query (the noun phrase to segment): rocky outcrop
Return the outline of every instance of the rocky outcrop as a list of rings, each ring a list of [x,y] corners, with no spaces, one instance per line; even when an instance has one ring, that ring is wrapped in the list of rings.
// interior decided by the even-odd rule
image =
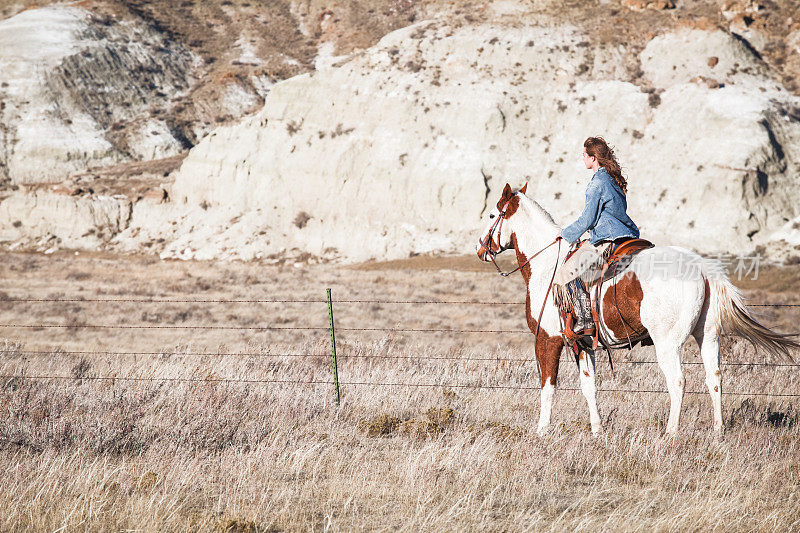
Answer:
[[[0,204],[0,244],[12,249],[45,251],[62,249],[97,250],[106,246],[111,239],[127,228],[133,215],[133,205],[137,204],[139,214],[151,206],[155,209],[169,201],[170,174],[180,165],[185,153],[159,160],[127,163],[75,174],[68,180],[53,184],[22,185],[4,195]]]
[[[163,256],[187,258],[252,258],[282,251],[353,260],[402,257],[423,252],[470,253],[487,207],[507,181],[517,185],[529,182],[528,193],[565,225],[582,209],[584,185],[589,178],[578,159],[584,137],[600,133],[613,143],[629,177],[629,211],[645,237],[662,244],[680,244],[706,252],[744,252],[770,240],[771,234],[798,215],[800,124],[795,110],[800,101],[770,78],[763,61],[727,32],[683,29],[653,38],[641,54],[642,77],[630,79],[625,49],[590,42],[582,31],[568,26],[477,25],[454,28],[442,23],[424,22],[388,35],[378,45],[337,66],[275,84],[262,111],[237,125],[218,129],[190,152],[173,186],[173,203],[158,214],[138,217],[116,241],[128,249],[163,238]]]
[[[118,198],[100,195],[90,197],[64,193],[67,191],[54,192],[38,190],[30,192],[16,192],[4,200],[0,205],[0,242],[13,243],[12,247],[16,248],[22,245],[44,251],[62,248],[88,250],[96,249],[128,226],[132,205],[131,201],[124,197]]]
[[[0,23],[0,167],[0,178],[19,184],[61,181],[72,172],[123,161],[171,156],[188,147],[179,131],[158,116],[188,89],[192,67],[199,60],[185,48],[145,25],[131,22],[119,23],[76,7],[56,6],[25,11]]]

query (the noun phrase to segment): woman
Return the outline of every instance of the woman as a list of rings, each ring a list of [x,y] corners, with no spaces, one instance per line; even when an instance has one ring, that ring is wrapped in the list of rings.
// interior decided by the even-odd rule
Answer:
[[[576,279],[590,266],[598,263],[605,253],[609,253],[621,242],[630,238],[638,238],[640,234],[639,229],[626,213],[627,207],[626,199],[627,185],[613,151],[602,137],[590,137],[585,140],[582,157],[586,168],[595,171],[586,189],[586,203],[583,211],[577,220],[562,230],[558,235],[572,244],[578,243],[581,236],[590,229],[590,240],[580,244],[578,249],[560,268],[555,281],[560,285],[567,287],[576,304],[577,319],[573,330],[580,335],[589,335],[593,333],[593,326],[588,293],[582,283]]]

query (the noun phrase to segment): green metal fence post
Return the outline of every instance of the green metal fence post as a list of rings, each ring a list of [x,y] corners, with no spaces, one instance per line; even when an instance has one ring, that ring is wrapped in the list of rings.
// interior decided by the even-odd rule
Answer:
[[[333,363],[333,374],[335,389],[337,407],[340,403],[340,393],[338,375],[338,369],[336,351],[335,339],[334,320],[331,293],[331,289],[327,288],[327,299],[329,315],[329,322],[331,341],[331,351]]]

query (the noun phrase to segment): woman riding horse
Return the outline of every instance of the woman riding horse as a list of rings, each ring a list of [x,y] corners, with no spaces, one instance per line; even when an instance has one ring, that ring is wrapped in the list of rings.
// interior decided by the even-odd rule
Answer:
[[[655,246],[640,251],[625,265],[616,281],[598,288],[598,320],[609,340],[616,342],[628,338],[626,323],[648,334],[654,345],[656,361],[664,375],[670,399],[670,409],[665,432],[672,434],[677,432],[686,383],[681,364],[682,346],[691,335],[697,343],[705,372],[705,381],[712,403],[714,429],[719,432],[723,430],[720,337],[723,332],[741,336],[779,358],[794,359],[792,352],[800,349],[800,343],[792,339],[792,334],[777,333],[759,323],[750,313],[738,289],[731,283],[720,261],[704,258],[691,250],[678,246]],[[550,296],[557,266],[564,263],[566,252],[561,246],[560,229],[551,216],[533,199],[526,195],[527,185],[516,191],[506,184],[497,203],[486,215],[486,226],[478,241],[476,251],[481,260],[496,263],[496,256],[506,250],[514,249],[519,266],[514,270],[521,273],[526,289],[525,315],[528,326],[535,337],[534,350],[541,372],[541,400],[538,430],[542,435],[549,426],[557,386],[560,356],[564,346],[558,307]],[[597,435],[603,428],[596,401],[595,363],[594,348],[579,351],[576,358],[581,389],[588,405],[592,432]],[[616,237],[595,213],[590,219],[600,240]],[[594,209],[612,215],[601,191]],[[571,235],[565,227],[563,235],[577,239],[580,233]],[[586,157],[597,157],[588,148]]]
[[[610,254],[617,245],[628,238],[639,238],[639,229],[626,213],[627,205],[626,199],[627,185],[613,151],[602,137],[590,137],[585,140],[582,156],[586,168],[595,171],[586,188],[584,209],[578,219],[559,233],[562,238],[574,245],[580,242],[579,247],[567,260],[560,269],[555,279],[555,283],[564,287],[571,295],[575,303],[577,319],[572,331],[579,335],[592,335],[594,328],[591,315],[589,294],[584,285],[578,277],[585,272],[588,267],[597,263],[604,255]],[[587,230],[591,230],[589,241],[578,241]]]

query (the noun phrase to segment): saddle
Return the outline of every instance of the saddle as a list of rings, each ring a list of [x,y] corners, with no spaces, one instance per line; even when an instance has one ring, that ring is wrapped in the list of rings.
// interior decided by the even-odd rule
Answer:
[[[616,300],[616,275],[627,266],[636,254],[645,249],[654,247],[653,243],[644,239],[630,238],[609,247],[604,253],[600,262],[592,267],[589,272],[577,279],[577,283],[583,284],[590,296],[590,303],[594,332],[591,337],[591,345],[586,341],[587,335],[582,332],[573,332],[572,328],[575,320],[575,312],[570,298],[563,297],[563,291],[557,294],[556,301],[564,328],[562,335],[577,357],[582,349],[596,350],[598,344],[602,344],[608,354],[611,363],[610,349],[627,346],[632,349],[635,344],[649,345],[653,344],[646,329],[634,327],[626,322],[619,308],[619,304]],[[612,281],[617,311],[625,327],[626,339],[614,342],[610,341],[600,320],[601,288],[608,280]],[[567,254],[567,259],[578,249]]]

